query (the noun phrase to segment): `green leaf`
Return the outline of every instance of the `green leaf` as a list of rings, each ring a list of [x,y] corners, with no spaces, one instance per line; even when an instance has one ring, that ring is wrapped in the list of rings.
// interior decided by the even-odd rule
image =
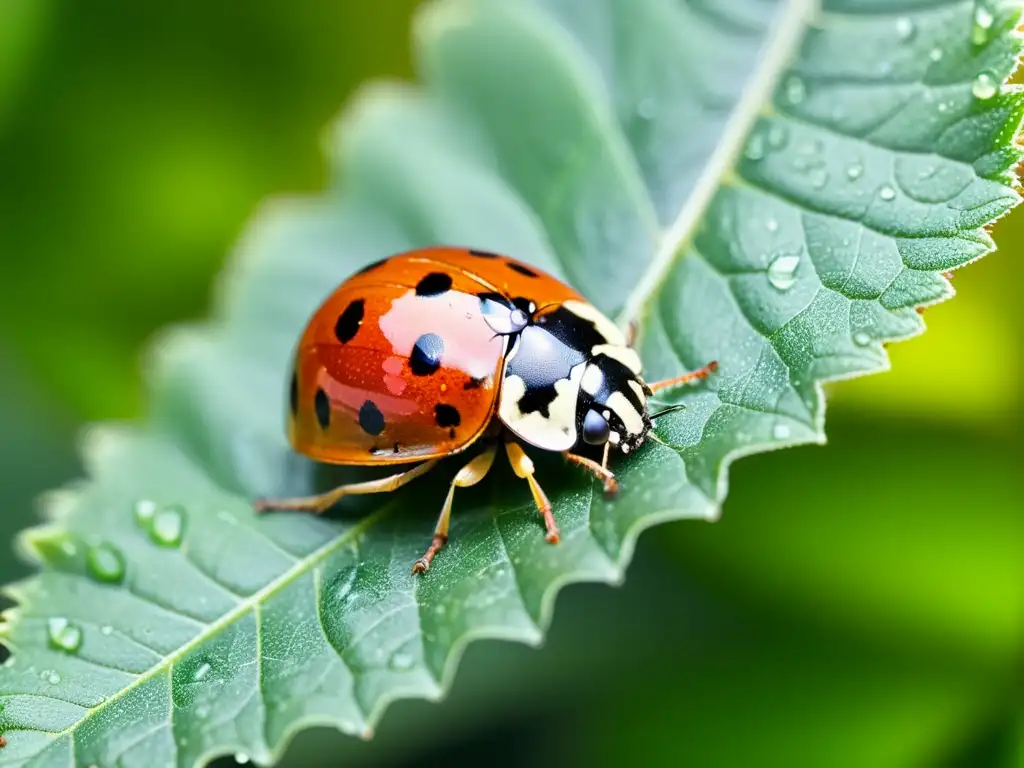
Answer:
[[[423,9],[414,33],[423,88],[384,84],[368,87],[343,116],[331,147],[335,184],[319,198],[274,201],[260,210],[220,288],[217,316],[201,327],[174,329],[153,346],[150,416],[144,424],[90,430],[82,450],[90,477],[49,498],[49,524],[26,533],[23,550],[45,565],[36,577],[14,586],[4,636],[14,655],[0,672],[0,729],[8,739],[0,765],[202,765],[216,755],[243,753],[260,764],[274,761],[297,730],[318,723],[366,736],[395,698],[443,696],[465,644],[484,636],[540,644],[558,588],[576,581],[620,582],[640,530],[674,518],[714,519],[726,493],[726,466],[741,455],[824,440],[821,382],[884,369],[883,343],[921,332],[917,308],[952,294],[942,273],[987,253],[993,244],[982,229],[1018,203],[1012,168],[1024,98],[1003,85],[1017,64],[1016,11],[1007,3],[877,0],[690,0],[606,0],[585,4],[563,1],[442,0]],[[252,497],[330,487],[352,471],[325,472],[291,453],[282,434],[285,373],[294,341],[313,308],[353,269],[399,250],[441,242],[508,252],[563,276],[623,324],[635,319],[649,380],[720,361],[718,375],[679,396],[688,408],[658,422],[662,440],[616,466],[624,490],[608,502],[586,476],[535,452],[539,476],[554,503],[564,542],[548,546],[526,486],[503,466],[485,484],[458,492],[450,542],[424,578],[411,576],[457,464],[386,497],[362,497],[335,516],[252,515]]]

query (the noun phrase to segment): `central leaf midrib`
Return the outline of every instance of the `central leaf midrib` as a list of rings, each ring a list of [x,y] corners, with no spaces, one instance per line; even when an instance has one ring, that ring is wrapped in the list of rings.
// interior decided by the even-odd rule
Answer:
[[[723,135],[675,219],[662,233],[654,256],[624,305],[616,320],[623,329],[637,318],[655,294],[693,234],[725,177],[735,165],[755,122],[765,105],[769,103],[774,89],[802,38],[808,19],[820,12],[820,0],[785,0],[785,6],[767,36],[769,43],[754,68],[755,74],[746,85],[724,128]]]

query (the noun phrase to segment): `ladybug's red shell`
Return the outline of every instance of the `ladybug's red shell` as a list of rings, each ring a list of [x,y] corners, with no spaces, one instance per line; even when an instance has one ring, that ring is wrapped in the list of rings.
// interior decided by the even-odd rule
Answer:
[[[431,248],[401,254],[368,266],[341,284],[312,317],[299,341],[291,384],[288,435],[295,450],[321,462],[352,465],[404,463],[448,455],[465,449],[485,431],[495,414],[508,338],[489,325],[482,307],[482,297],[497,294],[518,305],[531,302],[535,308],[583,298],[565,284],[520,262],[490,253],[454,248]]]

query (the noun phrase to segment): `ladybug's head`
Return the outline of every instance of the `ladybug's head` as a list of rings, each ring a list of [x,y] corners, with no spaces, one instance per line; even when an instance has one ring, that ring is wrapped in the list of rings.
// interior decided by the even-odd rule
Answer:
[[[605,447],[626,454],[636,451],[643,443],[652,427],[648,406],[649,390],[641,378],[610,349],[589,361],[582,375],[577,406],[577,451],[586,447]]]

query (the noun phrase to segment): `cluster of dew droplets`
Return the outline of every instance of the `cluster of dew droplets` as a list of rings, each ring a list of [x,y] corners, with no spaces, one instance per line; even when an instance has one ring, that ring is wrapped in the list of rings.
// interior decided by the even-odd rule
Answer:
[[[977,46],[985,45],[988,41],[995,20],[991,11],[983,4],[979,4],[976,8],[974,13],[972,31],[972,42]],[[972,84],[972,94],[976,99],[984,101],[993,98],[999,91],[999,78],[995,73],[989,70],[984,70],[977,75]]]
[[[163,547],[175,547],[180,546],[184,532],[184,512],[180,507],[170,506],[162,508],[153,501],[144,499],[137,502],[132,510],[135,523],[146,533],[153,542]],[[84,558],[86,574],[92,579],[103,584],[115,585],[123,582],[127,568],[125,556],[117,546],[108,542],[100,542],[86,548]],[[83,640],[83,630],[68,618],[57,616],[49,619],[47,623],[47,639],[50,647],[67,654],[75,654],[80,650]],[[69,536],[60,542],[60,551],[69,558],[78,555],[78,546]],[[58,673],[47,670],[43,678],[54,684],[61,681]],[[109,625],[102,625],[100,635],[111,636],[115,629]]]
[[[137,502],[134,509],[134,515],[136,523],[141,529],[147,533],[153,542],[163,547],[174,548],[180,546],[183,539],[185,523],[185,514],[183,509],[177,505],[173,505],[161,508],[156,502],[144,499]]]

